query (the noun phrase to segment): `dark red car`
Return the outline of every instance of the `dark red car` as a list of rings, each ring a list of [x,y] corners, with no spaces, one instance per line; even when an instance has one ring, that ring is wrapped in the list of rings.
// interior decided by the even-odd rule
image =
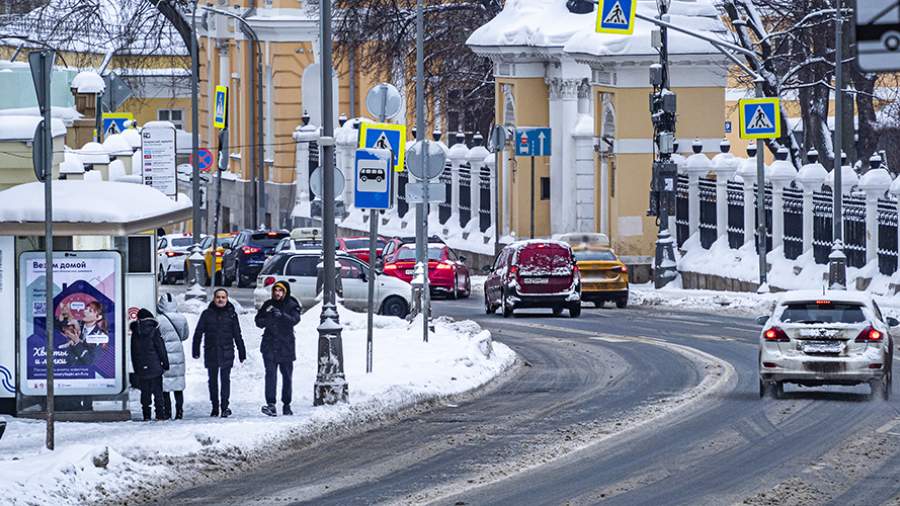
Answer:
[[[505,247],[497,256],[484,286],[486,314],[491,314],[500,308],[504,317],[511,317],[515,309],[530,308],[550,308],[557,317],[567,308],[572,318],[580,316],[581,310],[581,286],[580,275],[572,249],[568,244],[549,240],[531,240],[514,243]]]
[[[369,237],[365,236],[358,237],[338,238],[338,249],[347,252],[360,260],[368,264],[369,260]],[[386,242],[384,238],[376,238],[376,258],[381,256]]]
[[[445,295],[452,298],[468,298],[471,293],[471,282],[469,268],[464,264],[465,258],[457,255],[445,244],[438,242],[429,242],[428,247],[428,263],[430,290],[432,294]],[[388,243],[387,251],[383,269],[384,274],[393,276],[408,282],[412,282],[416,262],[415,245],[395,239]]]

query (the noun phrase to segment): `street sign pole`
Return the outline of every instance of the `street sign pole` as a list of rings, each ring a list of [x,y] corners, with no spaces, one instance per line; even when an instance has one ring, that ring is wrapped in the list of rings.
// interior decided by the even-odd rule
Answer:
[[[426,164],[427,144],[425,133],[424,108],[424,12],[423,0],[417,0],[416,23],[416,91],[417,140],[422,147],[420,154],[419,165],[424,168]],[[416,241],[416,247],[418,263],[422,266],[424,282],[421,295],[421,308],[423,323],[423,340],[428,343],[430,307],[428,272],[427,237],[428,229],[427,221],[428,197],[428,189],[427,180],[422,180],[425,185],[424,202],[416,205],[417,230]]]
[[[533,239],[535,238],[535,165],[535,157],[531,155],[530,174],[530,238]]]
[[[765,212],[765,164],[764,160],[765,156],[765,141],[760,137],[757,141],[756,161],[757,169],[757,193],[756,197],[757,211],[757,244],[759,267],[759,292],[768,292],[767,275],[767,248]],[[760,98],[764,97],[764,91],[763,87],[764,83],[760,78],[755,81],[756,97]]]
[[[846,257],[843,250],[842,189],[842,164],[843,88],[843,14],[841,6],[841,0],[837,0],[835,16],[835,105],[833,143],[834,159],[833,166],[834,186],[832,190],[833,196],[833,241],[832,250],[829,256],[829,289],[846,289]]]
[[[198,152],[199,142],[199,93],[198,89],[199,71],[199,63],[196,24],[196,20],[198,0],[194,0],[192,11],[191,53],[192,73],[191,87],[192,125],[192,180],[193,222],[192,227],[194,244],[199,244],[201,240],[202,223],[201,206],[201,199]]]
[[[54,395],[54,314],[53,251],[52,172],[53,147],[52,143],[51,90],[52,67],[54,53],[48,50],[34,52],[29,55],[29,62],[41,113],[44,117],[41,124],[43,140],[43,166],[35,169],[43,174],[45,205],[45,322],[46,393],[46,438],[45,442],[47,450],[54,450],[55,442],[54,420],[55,416]]]

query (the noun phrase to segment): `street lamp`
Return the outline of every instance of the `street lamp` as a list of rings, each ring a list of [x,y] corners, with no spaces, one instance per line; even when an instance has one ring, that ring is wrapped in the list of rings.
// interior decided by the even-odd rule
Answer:
[[[265,216],[265,211],[260,209],[264,201],[264,184],[262,180],[264,175],[263,161],[264,157],[263,124],[263,114],[262,110],[263,98],[263,70],[261,46],[258,36],[249,23],[242,17],[234,13],[204,5],[203,10],[231,18],[239,22],[243,30],[254,44],[256,55],[256,75],[255,82],[257,93],[256,100],[251,100],[251,116],[256,124],[256,150],[251,149],[253,160],[252,168],[254,187],[252,201],[252,226],[247,228],[255,229],[260,225],[259,220],[260,216]]]

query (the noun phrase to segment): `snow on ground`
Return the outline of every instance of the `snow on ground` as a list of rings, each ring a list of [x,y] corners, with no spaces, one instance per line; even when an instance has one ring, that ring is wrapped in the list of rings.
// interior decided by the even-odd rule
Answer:
[[[84,504],[104,500],[112,502],[143,489],[152,498],[159,484],[182,483],[191,477],[184,473],[205,471],[212,464],[225,466],[240,461],[270,457],[289,440],[313,439],[330,428],[373,420],[425,400],[461,393],[481,386],[513,365],[515,354],[505,345],[492,341],[490,333],[473,322],[438,319],[429,343],[421,342],[421,325],[390,317],[375,316],[374,373],[365,373],[366,315],[341,309],[345,370],[350,389],[350,404],[312,408],[312,394],[315,375],[319,307],[313,307],[296,328],[298,357],[294,370],[294,416],[272,418],[262,415],[264,371],[259,349],[262,332],[253,325],[253,313],[242,313],[240,318],[248,353],[247,362],[235,365],[232,374],[231,419],[208,418],[210,406],[207,390],[207,376],[201,360],[188,359],[185,420],[158,422],[80,423],[56,423],[57,451],[43,450],[44,422],[7,418],[9,425],[0,446],[0,504]],[[131,392],[131,411],[140,417],[139,392]],[[192,330],[200,315],[187,314]],[[185,343],[188,356],[190,340]]]

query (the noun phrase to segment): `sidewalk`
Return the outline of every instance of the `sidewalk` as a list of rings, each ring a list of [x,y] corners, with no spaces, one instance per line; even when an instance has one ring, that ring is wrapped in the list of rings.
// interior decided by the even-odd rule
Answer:
[[[43,450],[44,422],[7,418],[9,425],[0,445],[0,504],[44,504],[65,505],[112,501],[143,492],[150,498],[158,498],[160,483],[183,483],[197,474],[230,469],[272,456],[289,441],[314,439],[336,425],[358,424],[383,417],[418,402],[472,390],[490,381],[514,364],[515,354],[505,345],[492,341],[490,334],[473,322],[438,321],[429,343],[422,343],[420,326],[395,318],[375,316],[374,373],[365,374],[366,316],[341,309],[346,376],[350,387],[350,404],[312,408],[312,394],[315,375],[319,307],[310,308],[296,329],[298,357],[294,374],[294,416],[272,418],[262,415],[264,372],[259,347],[262,332],[254,326],[252,312],[240,316],[249,358],[244,364],[236,363],[232,373],[232,419],[210,418],[206,373],[201,360],[188,359],[185,420],[158,422],[86,423],[57,423],[57,452]],[[140,417],[138,392],[131,392],[131,410]],[[200,314],[187,314],[192,331]],[[183,344],[189,357],[190,339]]]

